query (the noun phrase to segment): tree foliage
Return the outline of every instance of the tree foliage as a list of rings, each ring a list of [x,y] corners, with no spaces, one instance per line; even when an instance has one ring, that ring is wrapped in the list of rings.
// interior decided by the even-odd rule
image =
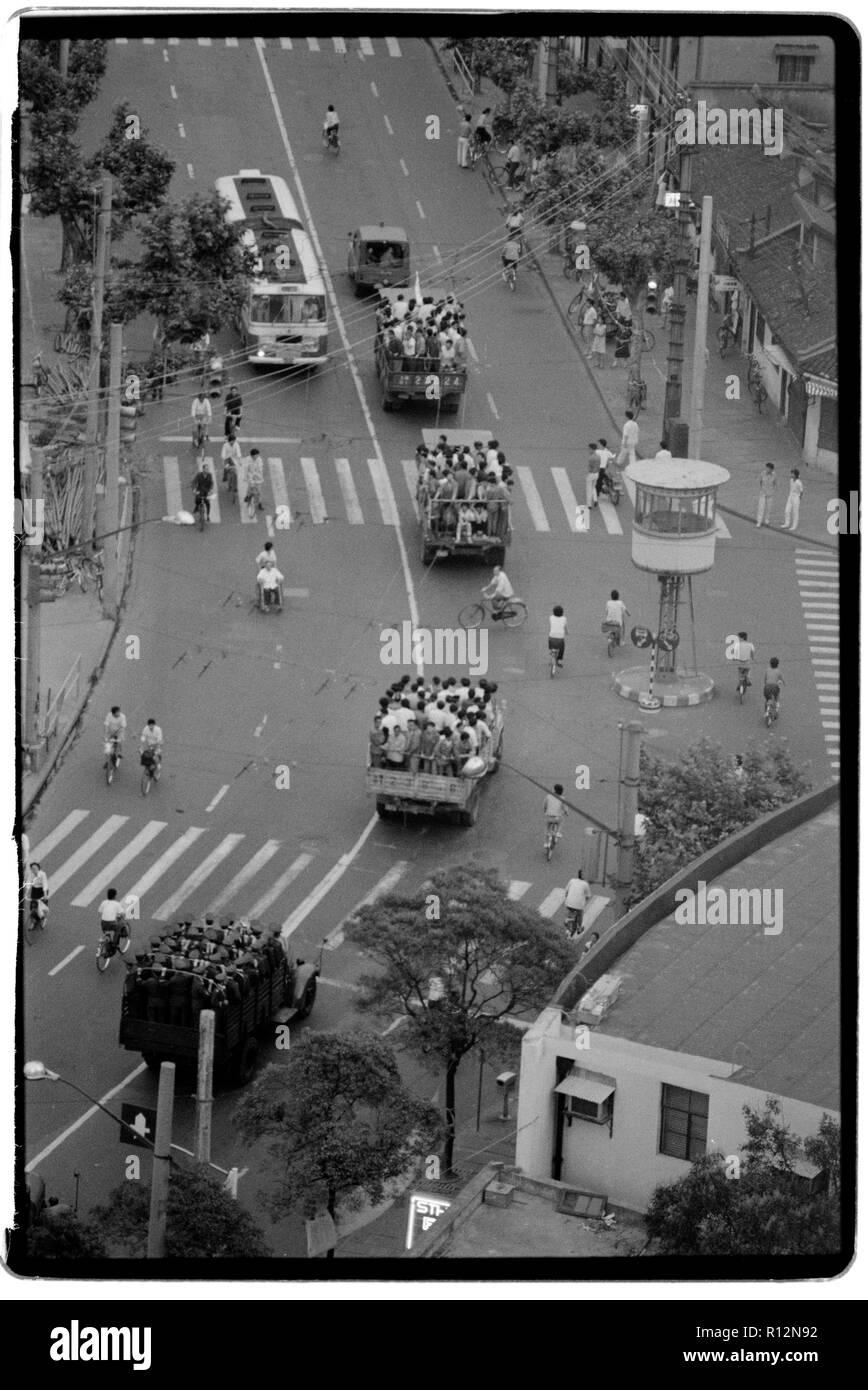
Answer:
[[[276,1217],[300,1205],[308,1217],[324,1209],[334,1217],[339,1200],[351,1206],[367,1196],[373,1204],[383,1200],[386,1182],[401,1177],[438,1142],[440,1125],[436,1109],[416,1099],[402,1084],[391,1048],[371,1034],[307,1033],[290,1051],[287,1064],[269,1066],[248,1089],[236,1110],[235,1122],[247,1140],[266,1137],[280,1185],[270,1204]]]
[[[527,77],[531,68],[538,45],[538,39],[525,37],[497,37],[475,38],[460,37],[447,39],[443,47],[457,49],[476,79],[488,78],[506,93],[511,92],[515,85]]]
[[[81,1219],[71,1211],[62,1215],[40,1220],[29,1228],[27,1241],[28,1255],[34,1259],[100,1259],[105,1257],[106,1249],[102,1233],[95,1222]]]
[[[747,1135],[739,1176],[729,1176],[728,1161],[721,1153],[708,1153],[693,1163],[689,1172],[674,1184],[656,1187],[645,1218],[648,1231],[659,1243],[661,1254],[690,1255],[810,1255],[838,1253],[840,1246],[840,1217],[836,1189],[832,1183],[832,1169],[837,1174],[840,1166],[837,1125],[825,1114],[817,1137],[800,1141],[780,1120],[781,1102],[769,1095],[762,1112],[743,1107]],[[803,1154],[819,1166],[818,1152],[822,1153],[830,1177],[829,1192],[808,1197],[799,1189],[794,1170],[795,1160]]]
[[[642,750],[640,758],[639,810],[648,820],[636,862],[636,872],[626,900],[629,906],[639,901],[677,871],[759,817],[807,793],[811,785],[797,769],[789,753],[779,745],[761,748],[751,747],[743,754],[744,780],[735,778],[732,757],[712,742],[703,738],[682,752],[675,763],[662,760]]]
[[[107,45],[106,40],[72,40],[70,44],[68,75],[65,80],[60,73],[60,40],[23,40],[19,54],[19,86],[21,98],[30,103],[34,111],[44,112],[63,107],[76,111],[89,103],[95,96],[106,65]]]
[[[662,278],[666,284],[671,281],[679,245],[679,237],[676,219],[659,210],[648,208],[644,198],[644,186],[630,188],[627,175],[621,172],[621,187],[607,188],[605,204],[596,208],[588,222],[588,242],[593,262],[611,283],[623,285],[632,301],[638,301],[651,277]]]
[[[173,1163],[170,1174],[166,1226],[166,1257],[173,1259],[209,1258],[246,1258],[270,1256],[271,1252],[259,1228],[249,1213],[205,1172],[182,1168]],[[147,1252],[150,1186],[139,1182],[125,1181],[112,1191],[104,1205],[94,1210],[91,1220],[101,1233],[107,1248],[114,1257],[142,1258]]]
[[[153,212],[164,203],[175,166],[166,153],[148,142],[146,127],[142,127],[128,102],[115,107],[109,130],[99,149],[86,166],[91,183],[96,184],[104,172],[113,176],[112,201],[112,237],[117,240],[124,235],[135,217]]]
[[[364,991],[359,1007],[386,1016],[405,1015],[408,1022],[398,1035],[399,1045],[405,1047],[425,1065],[439,1065],[445,1073],[445,1167],[451,1167],[455,1130],[455,1075],[464,1056],[481,1046],[488,1057],[515,1056],[520,1036],[505,1018],[542,1008],[575,960],[575,952],[553,925],[510,898],[495,871],[459,866],[437,872],[415,895],[389,895],[362,909],[348,925],[347,937],[379,967],[379,973],[365,975],[360,982]]]

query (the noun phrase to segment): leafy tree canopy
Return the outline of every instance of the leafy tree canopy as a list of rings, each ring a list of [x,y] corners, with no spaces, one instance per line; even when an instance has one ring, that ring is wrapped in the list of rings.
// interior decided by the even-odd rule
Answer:
[[[106,65],[107,45],[106,40],[71,40],[67,79],[60,76],[60,39],[54,40],[23,40],[19,55],[19,81],[21,98],[32,105],[34,111],[48,111],[62,106],[77,111],[90,102],[95,96]]]
[[[188,1170],[172,1164],[169,1185],[166,1230],[166,1258],[252,1258],[272,1255],[262,1233],[249,1213],[208,1175],[198,1170]],[[107,1247],[115,1257],[142,1258],[147,1250],[150,1192],[148,1183],[125,1181],[109,1194],[106,1204],[93,1211],[92,1222],[101,1233]]]
[[[35,1259],[73,1259],[84,1258],[97,1259],[104,1258],[106,1254],[105,1244],[100,1230],[94,1223],[79,1219],[72,1211],[64,1214],[46,1219],[44,1213],[41,1220],[28,1230],[28,1255]]]
[[[109,130],[98,151],[86,166],[89,179],[96,185],[104,172],[113,175],[112,202],[112,236],[116,239],[122,237],[135,216],[152,212],[164,203],[174,169],[174,163],[164,152],[149,143],[146,131],[127,102],[115,108]]]

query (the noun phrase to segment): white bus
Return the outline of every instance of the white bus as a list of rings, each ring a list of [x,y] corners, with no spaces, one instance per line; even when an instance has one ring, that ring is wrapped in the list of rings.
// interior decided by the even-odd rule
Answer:
[[[317,366],[327,361],[328,324],[325,286],[313,247],[285,180],[250,169],[216,180],[217,190],[228,204],[226,219],[243,225],[243,242],[256,258],[255,274],[240,318],[251,364],[263,366],[275,364]]]

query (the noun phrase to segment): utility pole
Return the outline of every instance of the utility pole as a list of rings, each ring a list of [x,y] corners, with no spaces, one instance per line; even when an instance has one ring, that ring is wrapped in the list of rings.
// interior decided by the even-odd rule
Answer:
[[[26,579],[27,629],[26,648],[24,717],[24,743],[31,748],[32,767],[34,771],[38,768],[40,701],[41,586],[41,547],[34,547],[22,563]],[[30,481],[32,515],[38,518],[44,509],[43,450],[32,446]],[[22,557],[26,550],[22,547]]]
[[[111,222],[112,180],[110,175],[104,175],[101,181],[101,201],[97,224],[96,251],[94,265],[94,282],[87,394],[87,411],[83,497],[82,532],[80,543],[90,545],[93,539],[94,519],[94,505],[98,467],[98,443],[100,430],[102,322],[106,271]]]
[[[66,79],[68,75],[70,48],[70,39],[60,39],[59,67],[59,73],[62,79]]]
[[[692,457],[701,458],[707,342],[709,283],[711,256],[711,231],[713,199],[709,196],[704,196],[702,202],[702,216],[698,278],[697,309],[696,315],[689,432]]]
[[[691,156],[689,147],[682,146],[679,172],[680,190],[678,215],[679,245],[673,283],[674,296],[670,311],[670,331],[663,427],[663,437],[669,445],[669,431],[671,422],[681,417],[687,272],[690,256],[688,228],[690,223],[689,206],[690,202]]]
[[[120,437],[121,374],[123,330],[122,324],[112,323],[110,329],[110,351],[108,405],[105,457],[105,490],[101,534],[105,536],[104,549],[103,616],[112,620],[116,615],[118,594],[118,529],[119,523],[118,490]]]
[[[147,1252],[147,1259],[165,1258],[166,1248],[166,1227],[168,1195],[171,1161],[171,1144],[175,1079],[175,1063],[162,1062],[160,1070],[153,1161]]]
[[[629,885],[633,880],[636,836],[635,832],[638,801],[641,737],[643,726],[638,720],[626,723],[623,761],[620,776],[621,785],[617,884],[622,887]]]
[[[213,1010],[203,1009],[200,1014],[197,1088],[196,1101],[196,1162],[201,1165],[210,1163],[212,1110],[213,1104],[213,1065],[215,1030],[215,1014]]]

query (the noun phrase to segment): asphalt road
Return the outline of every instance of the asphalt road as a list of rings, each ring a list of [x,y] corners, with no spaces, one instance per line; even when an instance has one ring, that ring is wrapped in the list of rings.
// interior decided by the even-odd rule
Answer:
[[[121,967],[98,976],[94,964],[96,906],[109,883],[141,895],[142,916],[168,920],[180,907],[252,909],[284,926],[300,956],[329,940],[312,1028],[356,1028],[352,997],[362,962],[342,940],[340,922],[370,892],[417,883],[436,866],[466,859],[500,868],[528,904],[555,912],[558,890],[574,870],[583,821],[576,815],[552,865],[540,853],[542,792],[528,779],[571,786],[577,766],[590,766],[590,790],[573,794],[576,803],[607,824],[615,822],[620,722],[637,717],[637,707],[616,698],[599,622],[609,588],[620,587],[634,620],[654,626],[657,585],[630,565],[629,508],[594,514],[588,535],[572,530],[570,492],[583,501],[585,442],[611,430],[587,373],[533,269],[522,269],[514,296],[499,280],[502,209],[478,173],[456,168],[454,106],[426,43],[402,37],[398,57],[376,38],[373,54],[279,43],[112,45],[102,91],[87,119],[96,133],[123,99],[177,163],[172,194],[208,193],[219,176],[252,168],[299,177],[334,287],[333,361],[307,380],[235,370],[246,404],[242,443],[258,443],[269,463],[265,514],[247,526],[220,493],[220,521],[204,533],[167,524],[175,482],[192,476],[186,395],[149,406],[138,436],[150,458],[134,583],[122,629],[76,745],[39,806],[29,837],[53,884],[51,931],[25,958],[25,1050],[113,1107],[128,1099],[153,1105],[156,1085],[139,1059],[117,1047]],[[354,297],[346,276],[347,232],[360,223],[382,221],[406,227],[423,283],[453,290],[465,303],[475,352],[463,424],[493,430],[521,472],[507,572],[532,613],[524,630],[490,634],[490,673],[507,699],[506,768],[486,787],[477,826],[380,824],[362,788],[366,735],[376,698],[398,673],[380,662],[381,632],[416,613],[425,627],[449,627],[488,575],[469,565],[423,571],[406,469],[430,413],[381,411],[372,362],[373,307]],[[738,708],[720,652],[724,633],[773,623],[783,651],[808,652],[788,551],[756,542],[754,528],[733,523],[713,571],[697,583],[697,651],[700,667],[724,678],[723,694],[710,705],[643,716],[646,745],[672,753],[704,734],[736,749],[764,734],[757,706]],[[60,1084],[28,1087],[25,1150],[53,1190],[68,1198],[77,1168],[86,1208],[122,1177],[125,1153],[112,1123]],[[111,704],[122,704],[134,736],[153,714],[166,735],[164,777],[145,802],[132,755],[108,789],[101,768],[101,719]],[[825,781],[822,734],[808,666],[792,661],[783,729],[794,754]],[[290,596],[282,615],[261,615],[253,609],[254,565],[279,497],[271,476],[291,504],[292,527],[273,533]],[[546,664],[547,613],[556,601],[566,608],[570,633],[565,670],[552,682]],[[225,1167],[239,1161],[228,1096],[215,1107],[214,1158]],[[342,116],[342,150],[338,159],[323,153],[319,126],[329,100]],[[176,1108],[178,1142],[190,1144],[193,1105],[182,1095]],[[437,1081],[408,1066],[406,1075],[426,1095]],[[302,1254],[299,1227],[286,1233],[285,1254]],[[462,1089],[463,1113],[469,1115],[475,1076]],[[259,1157],[244,1155],[250,1189]],[[274,785],[280,768],[289,768],[289,788]],[[229,354],[240,346],[229,333],[220,342]]]

